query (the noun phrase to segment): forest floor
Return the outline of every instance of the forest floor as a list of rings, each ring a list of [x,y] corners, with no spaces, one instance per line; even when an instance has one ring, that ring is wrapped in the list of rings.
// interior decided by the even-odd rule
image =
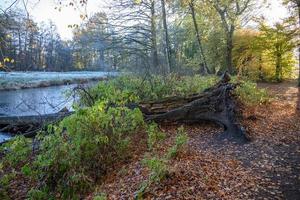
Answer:
[[[186,150],[169,163],[169,174],[164,180],[149,187],[145,195],[145,199],[288,199],[292,200],[300,199],[300,110],[296,108],[298,103],[300,109],[300,91],[295,82],[287,82],[279,84],[259,84],[259,87],[267,88],[268,92],[273,96],[273,100],[267,105],[244,109],[242,123],[252,141],[244,145],[236,144],[231,141],[220,141],[217,136],[223,130],[214,125],[205,123],[198,125],[184,126],[190,138]],[[147,179],[149,172],[140,164],[147,147],[145,139],[141,139],[135,143],[133,156],[125,162],[112,169],[96,188],[95,193],[106,193],[109,199],[133,199],[135,193],[143,181]],[[178,125],[165,125],[160,128],[165,131],[169,137],[159,150],[162,155],[173,139]],[[92,193],[86,199],[92,199]]]
[[[297,110],[297,103],[300,109],[300,89],[295,86],[295,81],[278,84],[259,84],[260,87],[266,88],[274,98],[269,104],[243,109],[243,117],[241,121],[252,141],[245,144],[236,144],[231,141],[222,141],[217,136],[222,132],[221,128],[213,124],[205,123],[194,125],[184,126],[189,136],[189,141],[186,149],[168,163],[169,168],[167,177],[160,182],[150,185],[145,194],[145,199],[234,199],[282,199],[293,200],[300,199],[300,110]],[[145,134],[137,134],[131,151],[127,160],[115,164],[99,182],[94,185],[95,189],[93,193],[86,194],[85,199],[92,199],[95,194],[105,193],[111,199],[134,199],[135,192],[139,189],[141,183],[149,178],[149,171],[141,164],[147,149],[147,143]],[[10,185],[9,196],[13,199],[24,199],[30,187],[30,183],[21,177],[17,177]],[[159,127],[169,136],[156,151],[161,157],[173,143],[178,124],[169,125]]]

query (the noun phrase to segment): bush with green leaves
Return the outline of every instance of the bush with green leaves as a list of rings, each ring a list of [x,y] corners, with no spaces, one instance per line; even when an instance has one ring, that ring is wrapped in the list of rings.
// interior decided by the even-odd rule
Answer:
[[[165,178],[166,175],[168,171],[167,160],[165,159],[155,157],[151,157],[149,158],[144,158],[142,162],[150,171],[150,178],[151,182],[158,182]]]
[[[166,76],[159,76],[141,77],[132,75],[122,76],[106,81],[99,82],[99,84],[88,91],[90,95],[88,96],[82,94],[82,101],[85,105],[89,105],[90,97],[95,101],[100,100],[104,100],[110,103],[118,102],[119,103],[134,103],[142,101],[154,100],[174,95],[185,96],[187,95],[201,92],[207,88],[210,87],[216,83],[218,79],[216,76],[207,76],[205,77],[197,75],[193,76],[179,76],[175,74],[173,74]]]
[[[93,198],[93,200],[107,200],[107,195],[104,193],[100,193],[102,194],[95,195]]]
[[[157,144],[158,146],[158,143],[166,138],[166,137],[165,133],[161,132],[159,129],[157,124],[156,123],[152,123],[147,126],[147,130],[146,130],[148,138],[147,136],[147,138],[148,147],[151,151]]]
[[[141,191],[145,190],[151,183],[163,179],[168,170],[168,162],[178,154],[187,142],[188,138],[183,128],[179,129],[173,145],[167,151],[165,155],[161,156],[156,155],[156,149],[167,136],[159,130],[157,124],[153,123],[145,126],[143,115],[139,109],[128,108],[129,105],[143,101],[178,95],[187,95],[200,92],[213,85],[217,80],[215,76],[207,77],[196,76],[188,77],[183,77],[171,75],[166,77],[156,76],[146,79],[134,76],[123,76],[108,81],[104,81],[89,90],[90,96],[93,100],[93,105],[89,105],[87,97],[82,96],[81,103],[89,106],[82,108],[77,107],[74,114],[66,118],[57,125],[49,125],[49,130],[41,132],[36,138],[34,154],[32,156],[32,140],[20,136],[0,147],[0,153],[4,155],[0,164],[0,170],[7,168],[17,169],[36,183],[36,187],[32,188],[28,194],[28,199],[53,199],[57,198],[64,199],[80,199],[82,194],[90,189],[94,180],[103,175],[114,162],[127,157],[127,151],[134,134],[147,132],[147,141],[151,157],[146,158],[143,163],[151,171],[149,181],[142,184]],[[258,104],[269,100],[266,91],[257,89],[256,84],[246,81],[237,88],[236,94],[241,101],[248,104]],[[0,180],[2,184],[8,185],[14,174],[5,174]],[[6,196],[5,188],[0,188],[0,195]]]
[[[91,186],[94,180],[103,175],[108,168],[115,162],[125,158],[132,137],[145,127],[143,116],[139,109],[130,109],[123,105],[131,99],[124,93],[120,94],[116,93],[114,98],[110,102],[99,99],[93,106],[79,109],[72,115],[66,118],[57,125],[51,125],[48,127],[49,131],[42,132],[36,137],[39,145],[33,160],[29,161],[28,159],[32,149],[31,141],[21,136],[17,137],[13,140],[4,145],[1,149],[5,153],[0,166],[5,167],[19,166],[22,173],[32,179],[37,183],[37,187],[33,188],[28,194],[28,199],[44,199],[45,195],[49,197],[58,197],[62,199],[78,199],[82,193],[86,192]],[[9,182],[8,175],[1,178],[2,182]],[[124,101],[120,97],[124,96]],[[112,101],[114,106],[111,106]]]
[[[15,167],[28,159],[29,156],[32,151],[32,143],[31,139],[28,139],[21,135],[15,137],[4,145],[0,146],[0,150],[1,152],[5,152],[5,157],[3,157],[2,162],[1,160],[0,166],[4,167],[8,166]]]
[[[183,126],[181,126],[178,130],[175,140],[175,144],[169,149],[167,155],[165,156],[169,159],[173,158],[177,156],[178,152],[180,152],[184,146],[185,145],[187,144],[188,140],[188,136]]]
[[[61,198],[75,198],[78,193],[87,191],[90,188],[93,178],[101,176],[110,165],[117,159],[123,157],[130,142],[130,137],[134,134],[138,132],[139,128],[144,126],[143,116],[139,109],[132,110],[122,106],[112,107],[107,107],[104,102],[99,102],[91,107],[78,110],[75,114],[64,119],[56,129],[54,134],[41,136],[39,154],[34,162],[34,168],[37,172],[37,180],[43,180],[43,186],[42,190],[52,191],[61,195]]]
[[[0,147],[0,153],[6,155],[2,157],[0,163],[0,199],[5,199],[7,195],[7,190],[10,183],[15,178],[17,170],[21,168],[25,165],[28,160],[30,155],[32,152],[32,143],[31,139],[28,139],[23,136],[16,136],[15,138]]]
[[[142,164],[147,167],[150,171],[150,174],[148,179],[142,182],[138,190],[135,195],[135,199],[143,199],[143,196],[145,192],[150,185],[154,183],[160,182],[161,180],[165,178],[168,172],[168,163],[167,165],[168,160],[162,158],[152,157],[146,157],[142,160]]]
[[[179,127],[181,128],[178,128],[174,143],[174,145],[169,148],[166,154],[161,157],[157,157],[159,156],[154,154],[157,152],[154,152],[152,148],[150,152],[150,153],[146,155],[146,157],[142,160],[142,164],[148,168],[150,172],[148,179],[142,182],[138,190],[135,195],[135,199],[143,199],[143,196],[145,192],[151,185],[151,184],[159,182],[165,178],[167,176],[169,169],[170,160],[177,156],[178,152],[180,152],[187,143],[188,141],[188,136],[183,126]],[[157,133],[157,125],[155,124],[151,124],[148,129],[148,132],[149,132],[149,128],[153,133]],[[149,133],[148,133],[148,137],[149,137]]]
[[[267,92],[266,89],[259,89],[257,86],[257,84],[250,81],[244,81],[242,82],[241,82],[237,88],[236,87],[235,93],[241,102],[242,102],[246,105],[250,106],[262,104],[269,102],[270,98],[270,97]]]

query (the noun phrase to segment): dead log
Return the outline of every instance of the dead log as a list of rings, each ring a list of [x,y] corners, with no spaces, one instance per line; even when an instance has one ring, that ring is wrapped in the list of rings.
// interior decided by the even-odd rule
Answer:
[[[72,114],[74,112],[60,112],[56,113],[43,115],[23,116],[1,116],[0,119],[0,131],[4,132],[8,132],[14,134],[21,134],[27,137],[34,137],[39,130],[46,125],[49,124],[56,122]]]
[[[230,83],[230,78],[229,74],[225,73],[219,82],[214,86],[205,90],[203,93],[195,94],[185,97],[171,97],[157,101],[143,103],[138,106],[144,114],[147,121],[164,122],[173,122],[196,123],[202,121],[210,121],[218,124],[224,127],[225,132],[219,136],[222,138],[226,138],[233,139],[240,142],[246,142],[248,139],[238,121],[236,115],[237,105],[236,107],[235,99],[232,94],[232,91],[236,88],[235,84]]]

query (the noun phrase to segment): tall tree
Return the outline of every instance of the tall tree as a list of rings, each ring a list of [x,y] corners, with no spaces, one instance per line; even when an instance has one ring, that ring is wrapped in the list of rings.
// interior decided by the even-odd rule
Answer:
[[[252,0],[209,0],[209,1],[215,9],[219,15],[225,32],[226,40],[226,59],[225,61],[226,65],[226,69],[227,69],[229,73],[234,73],[233,63],[232,60],[233,40],[233,36],[236,29],[241,19],[242,15],[249,11],[254,1]]]
[[[294,27],[296,27],[296,29],[300,30],[300,4],[300,0],[283,0],[283,2],[284,4],[289,6],[292,9],[293,17],[297,18],[298,24]],[[299,72],[298,79],[298,87],[300,87],[300,43],[298,40],[298,62],[299,71],[298,74]],[[299,41],[300,39],[300,31],[299,31],[298,35],[298,39]]]
[[[157,1],[153,0],[150,0],[150,4],[151,14],[150,18],[151,20],[151,39],[152,45],[151,45],[152,63],[152,67],[158,69],[159,64],[158,61],[158,57],[157,40],[156,22],[156,11],[155,6],[156,6],[155,2]]]
[[[195,5],[195,0],[189,0],[189,2],[188,2],[192,17],[195,30],[196,36],[198,42],[200,54],[203,61],[203,67],[201,67],[201,70],[203,74],[207,74],[209,73],[209,69],[207,65],[206,56],[205,56],[201,38],[198,25],[196,18]]]
[[[283,74],[284,70],[290,68],[294,65],[293,58],[293,50],[295,47],[293,40],[296,34],[296,30],[291,30],[288,24],[284,23],[277,23],[274,28],[261,23],[260,28],[261,33],[258,38],[260,45],[265,49],[263,49],[267,54],[267,56],[271,62],[275,64],[275,80],[280,83],[283,79]]]
[[[164,32],[165,44],[166,59],[167,63],[166,69],[166,73],[170,73],[171,70],[173,66],[172,65],[171,49],[170,44],[168,29],[167,23],[166,8],[165,4],[165,0],[161,0],[162,16]]]

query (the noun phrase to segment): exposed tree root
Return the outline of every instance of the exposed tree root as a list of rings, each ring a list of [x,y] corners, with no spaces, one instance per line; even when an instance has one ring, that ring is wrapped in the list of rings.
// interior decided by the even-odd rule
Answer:
[[[159,101],[144,103],[140,104],[139,107],[145,115],[145,119],[149,121],[162,122],[181,122],[194,123],[202,121],[211,121],[223,126],[225,131],[220,137],[234,139],[241,142],[245,142],[249,140],[246,136],[235,115],[237,107],[235,103],[235,100],[232,96],[231,91],[235,89],[236,85],[230,83],[230,77],[226,72],[219,82],[214,86],[205,90],[203,93],[191,95],[187,97],[173,97],[164,99]]]

